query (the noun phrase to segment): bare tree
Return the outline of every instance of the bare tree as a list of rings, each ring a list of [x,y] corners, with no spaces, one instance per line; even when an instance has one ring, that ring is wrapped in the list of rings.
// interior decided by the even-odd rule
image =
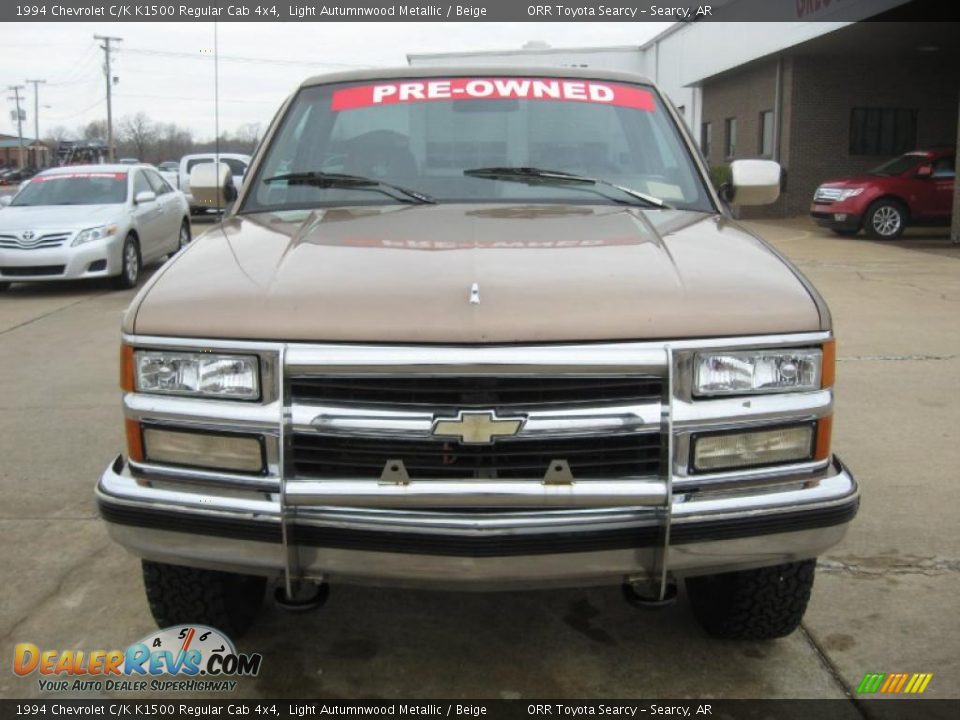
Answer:
[[[194,148],[194,141],[190,130],[172,123],[157,125],[157,131],[155,155],[158,162],[179,160],[184,155],[191,153]]]
[[[76,138],[76,133],[71,131],[64,126],[61,125],[48,129],[46,136],[43,140],[46,144],[54,149],[58,147],[61,142]]]
[[[154,145],[157,135],[157,127],[144,112],[139,112],[135,115],[126,117],[121,120],[119,126],[120,143],[124,150],[131,153],[141,160],[147,160],[147,155],[153,155]]]
[[[78,133],[83,140],[91,140],[105,141],[107,134],[107,125],[105,120],[95,120],[80,128]]]
[[[233,144],[238,148],[237,152],[252,154],[260,140],[262,133],[262,124],[258,123],[247,123],[240,126],[233,135]]]

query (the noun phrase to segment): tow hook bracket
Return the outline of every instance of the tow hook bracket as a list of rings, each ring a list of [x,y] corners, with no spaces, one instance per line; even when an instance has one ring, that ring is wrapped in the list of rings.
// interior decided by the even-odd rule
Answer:
[[[275,603],[284,610],[295,612],[304,612],[320,608],[326,603],[329,597],[329,584],[325,582],[319,583],[296,583],[292,597],[287,594],[285,587],[281,586],[276,588],[274,596]]]
[[[655,591],[649,586],[644,584],[625,582],[621,587],[624,598],[628,604],[638,608],[652,610],[662,609],[673,605],[677,598],[677,584],[673,580],[663,585],[662,598],[658,586]]]
[[[400,485],[407,485],[411,481],[402,459],[388,459],[385,464],[379,480],[379,484]]]
[[[555,459],[550,462],[543,479],[544,484],[551,485],[568,485],[574,483],[574,477],[567,461],[563,459]]]

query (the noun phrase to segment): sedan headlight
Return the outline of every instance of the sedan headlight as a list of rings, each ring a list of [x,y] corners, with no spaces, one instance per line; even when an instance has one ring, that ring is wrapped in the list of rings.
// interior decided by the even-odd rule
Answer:
[[[259,365],[257,356],[138,350],[134,352],[135,389],[140,392],[244,400],[255,400],[259,398]]]
[[[821,388],[823,354],[820,349],[810,349],[768,350],[758,350],[697,353],[694,360],[694,377],[693,394],[699,396],[715,396],[810,391]]]
[[[107,225],[85,229],[78,233],[71,246],[76,246],[111,236],[117,232],[118,227],[115,223]]]

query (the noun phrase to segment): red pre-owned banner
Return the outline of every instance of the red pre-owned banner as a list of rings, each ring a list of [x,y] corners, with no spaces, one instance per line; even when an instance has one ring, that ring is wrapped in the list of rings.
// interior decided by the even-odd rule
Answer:
[[[335,91],[332,97],[331,109],[336,112],[374,106],[402,103],[448,100],[494,100],[511,99],[569,101],[611,105],[653,111],[655,106],[651,91],[629,85],[585,80],[546,78],[513,78],[477,78],[423,79],[355,86]]]

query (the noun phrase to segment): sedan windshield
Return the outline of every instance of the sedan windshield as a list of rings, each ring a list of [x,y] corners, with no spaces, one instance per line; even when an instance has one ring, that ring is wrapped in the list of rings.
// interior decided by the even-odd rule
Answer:
[[[869,174],[884,176],[893,176],[900,175],[913,169],[921,163],[929,159],[924,155],[910,154],[906,154],[885,163],[871,170]]]
[[[93,205],[110,204],[123,204],[127,199],[127,173],[104,173],[71,173],[44,175],[33,178],[16,196],[12,202],[11,206]]]
[[[639,205],[713,211],[712,202],[682,137],[656,91],[643,85],[576,79],[524,77],[450,77],[323,85],[302,88],[285,112],[240,211],[254,212],[350,205],[379,205],[410,201],[410,196],[369,191],[372,186],[400,188],[439,203],[517,202]],[[365,184],[317,180],[342,176],[363,177]],[[530,178],[530,170],[541,168],[540,177]]]

